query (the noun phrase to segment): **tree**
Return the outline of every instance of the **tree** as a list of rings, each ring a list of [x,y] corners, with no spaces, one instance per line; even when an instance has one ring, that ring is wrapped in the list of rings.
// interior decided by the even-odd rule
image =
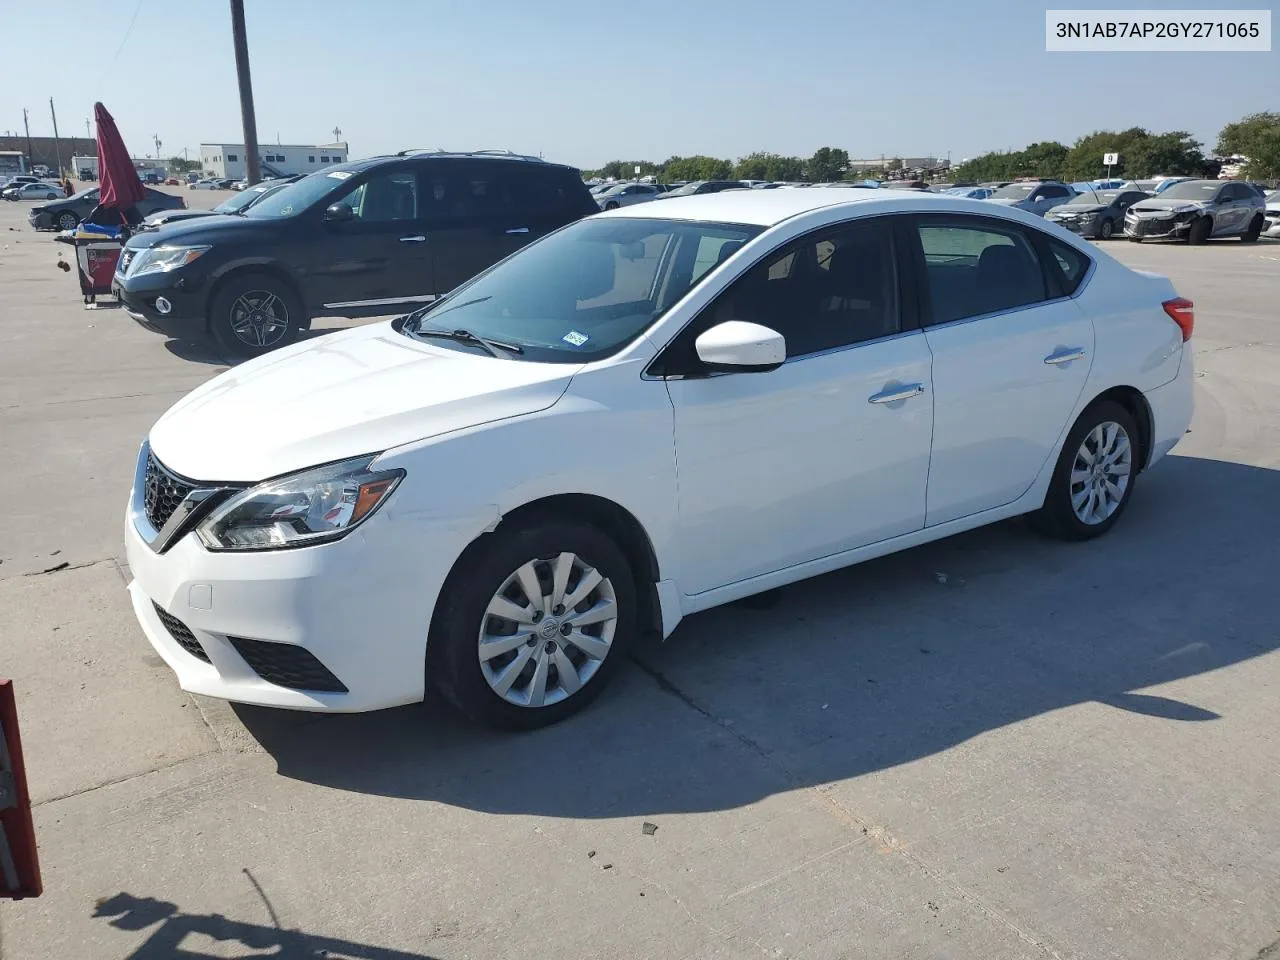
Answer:
[[[167,161],[167,168],[172,172],[184,174],[188,172],[196,171],[200,170],[202,165],[199,160],[188,160],[178,156],[172,156]]]
[[[1280,113],[1270,112],[1262,112],[1252,114],[1224,126],[1219,135],[1216,151],[1221,156],[1243,156],[1249,158],[1243,174],[1247,177],[1257,179],[1269,179],[1280,176]]]
[[[804,172],[804,162],[801,158],[784,156],[766,152],[756,152],[739,159],[733,170],[733,177],[739,179],[751,179],[773,181],[792,181],[802,179]]]
[[[630,161],[614,160],[607,163],[599,170],[587,172],[589,176],[605,179],[627,180],[636,176],[635,169],[640,166],[640,176],[653,175],[659,171],[659,165],[649,161]]]
[[[1165,175],[1200,176],[1206,161],[1198,143],[1186,131],[1175,131],[1167,133],[1151,135],[1133,143],[1126,161],[1126,175],[1132,178]]]
[[[812,182],[828,182],[841,180],[849,167],[849,157],[847,151],[840,148],[822,147],[808,160],[805,166],[805,177]]]
[[[689,157],[672,156],[661,164],[660,175],[664,181],[682,180],[689,181],[730,179],[733,166],[730,160],[698,155]]]
[[[1062,177],[1066,160],[1069,152],[1066,146],[1055,141],[1033,143],[1017,155],[1017,175],[1050,179],[1057,179]]]
[[[953,178],[958,181],[986,182],[1013,179],[1016,166],[1021,162],[1020,154],[1012,152],[992,152],[966,160],[952,171]]]

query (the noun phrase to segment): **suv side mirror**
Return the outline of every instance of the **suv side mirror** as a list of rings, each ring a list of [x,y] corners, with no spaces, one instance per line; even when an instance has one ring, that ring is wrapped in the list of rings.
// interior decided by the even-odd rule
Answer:
[[[786,359],[785,338],[779,333],[763,325],[742,321],[727,321],[712,327],[695,339],[695,350],[700,360],[713,370],[728,372],[767,372],[780,366]]]
[[[345,203],[334,203],[327,207],[324,214],[324,221],[339,223],[350,221],[354,219],[355,215],[352,207]]]

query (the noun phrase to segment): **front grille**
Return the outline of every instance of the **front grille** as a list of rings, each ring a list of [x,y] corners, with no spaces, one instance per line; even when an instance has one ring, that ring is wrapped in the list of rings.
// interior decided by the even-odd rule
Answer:
[[[147,519],[157,531],[161,530],[170,517],[197,484],[178,476],[169,471],[157,460],[153,454],[149,454],[144,478],[144,506]]]
[[[209,664],[210,658],[190,629],[181,621],[153,602],[153,606],[157,615],[171,636],[185,651],[203,661]]]
[[[296,645],[228,636],[228,640],[246,662],[262,679],[280,686],[301,691],[346,693],[349,689],[309,651]]]

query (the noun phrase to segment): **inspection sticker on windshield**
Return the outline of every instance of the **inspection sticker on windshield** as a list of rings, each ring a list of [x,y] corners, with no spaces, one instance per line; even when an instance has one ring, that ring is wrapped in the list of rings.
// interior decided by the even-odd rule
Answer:
[[[328,177],[343,180],[350,178],[352,176],[352,172],[348,171],[336,170],[328,173]]]
[[[575,346],[581,346],[589,339],[587,335],[577,331],[571,331],[562,338],[563,341]]]

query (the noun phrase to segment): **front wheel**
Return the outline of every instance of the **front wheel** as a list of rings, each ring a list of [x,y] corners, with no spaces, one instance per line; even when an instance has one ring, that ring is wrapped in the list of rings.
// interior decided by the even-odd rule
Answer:
[[[73,213],[65,212],[57,216],[56,225],[59,230],[70,230],[75,229],[79,222],[79,218]]]
[[[209,318],[210,330],[221,346],[238,356],[248,357],[261,355],[292,342],[305,325],[304,311],[300,300],[291,288],[277,278],[264,274],[247,274],[233,277],[217,292],[211,304]]]
[[[1255,242],[1259,239],[1263,226],[1264,220],[1261,214],[1254,217],[1245,233],[1241,235],[1240,240],[1245,243],[1251,243]]]
[[[1110,219],[1104,219],[1099,228],[1099,239],[1104,240],[1110,240],[1114,232],[1114,222]]]
[[[616,671],[638,628],[639,607],[632,570],[626,557],[611,538],[593,526],[571,520],[549,519],[518,528],[487,535],[469,548],[443,589],[428,641],[428,681],[471,720],[503,728],[532,729],[560,721],[588,705]]]
[[[614,210],[619,208],[619,203],[616,201],[610,201],[605,204],[604,210]]]
[[[1067,540],[1087,540],[1103,535],[1116,523],[1129,501],[1140,464],[1137,428],[1130,413],[1115,401],[1102,401],[1093,404],[1083,412],[1068,435],[1059,457],[1042,508],[1028,517],[1033,527],[1048,535]]]
[[[1211,221],[1207,218],[1202,217],[1191,224],[1187,237],[1187,241],[1189,245],[1197,245],[1204,244],[1209,238],[1212,227]]]

